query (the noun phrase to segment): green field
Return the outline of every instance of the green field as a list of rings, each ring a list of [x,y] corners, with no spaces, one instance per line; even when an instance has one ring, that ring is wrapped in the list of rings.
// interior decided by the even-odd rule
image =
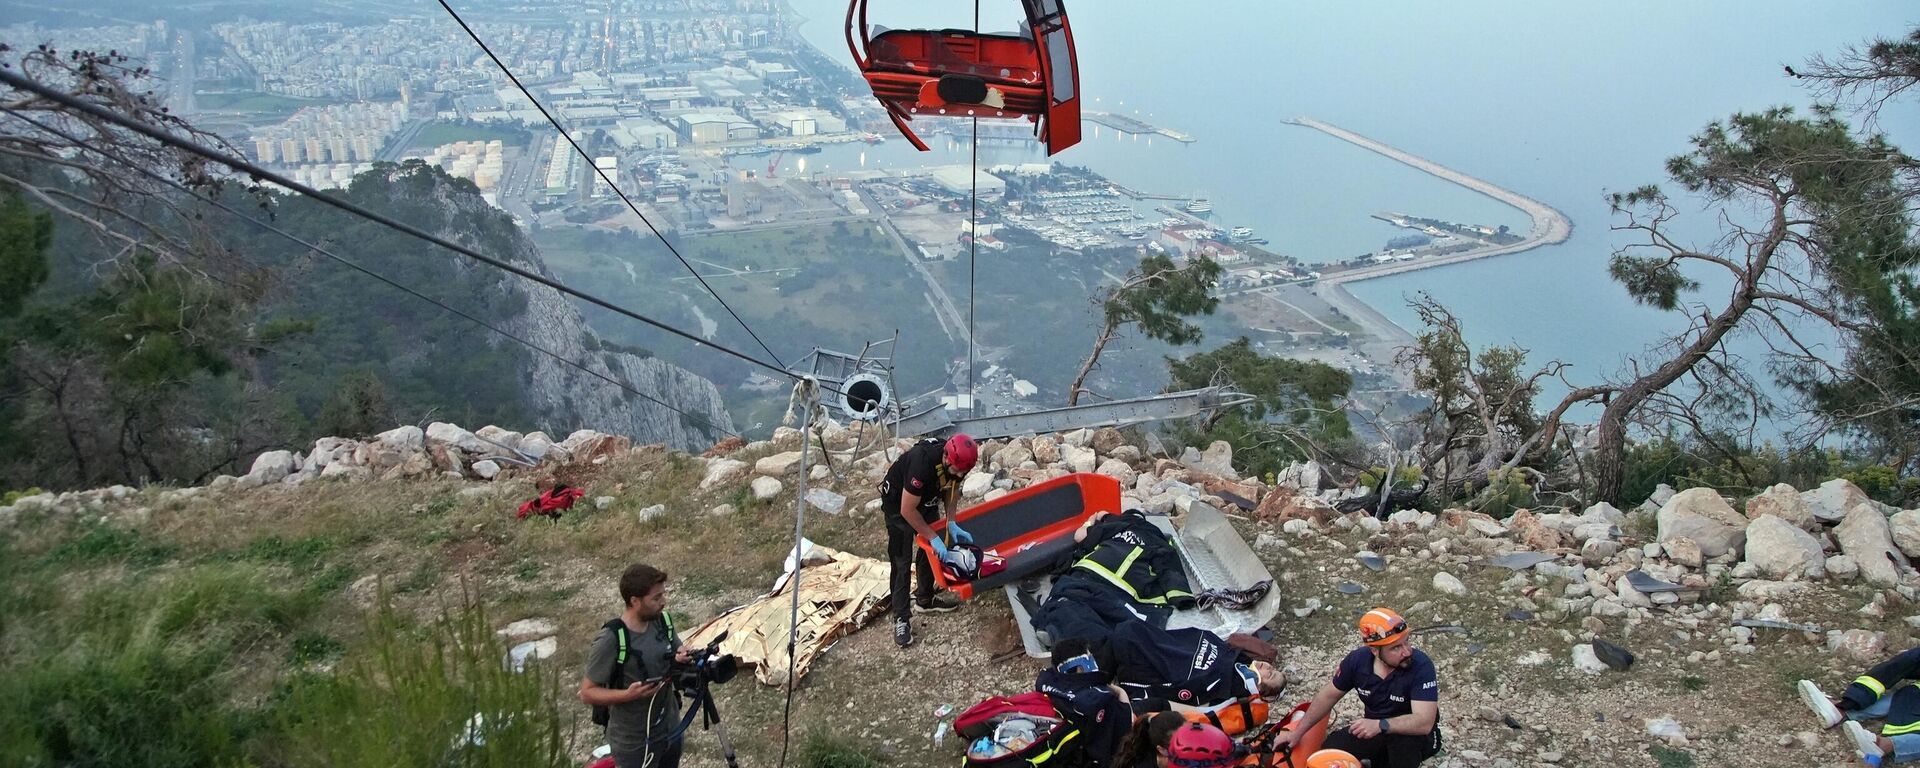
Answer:
[[[329,102],[323,101],[260,93],[218,93],[214,94],[197,94],[194,99],[196,107],[206,110],[273,113],[290,113],[306,106],[322,105]]]
[[[509,144],[525,141],[528,135],[524,129],[484,124],[467,124],[436,122],[425,125],[412,141],[412,148],[430,148],[459,141],[489,141],[497,139]]]

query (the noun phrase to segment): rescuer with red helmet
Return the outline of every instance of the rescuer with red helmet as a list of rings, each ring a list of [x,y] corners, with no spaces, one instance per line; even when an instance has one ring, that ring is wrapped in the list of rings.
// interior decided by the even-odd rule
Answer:
[[[916,534],[926,538],[944,558],[946,541],[932,530],[931,523],[940,516],[942,503],[947,507],[948,533],[955,542],[971,542],[971,536],[950,519],[956,510],[961,482],[978,461],[978,445],[969,435],[957,434],[945,440],[924,439],[907,450],[890,467],[881,486],[881,510],[887,526],[891,600],[894,617],[894,640],[903,649],[914,641],[909,617],[915,606],[922,612],[942,612],[956,610],[960,601],[948,592],[935,593],[931,564],[914,543]],[[914,584],[910,605],[908,592],[910,577]]]

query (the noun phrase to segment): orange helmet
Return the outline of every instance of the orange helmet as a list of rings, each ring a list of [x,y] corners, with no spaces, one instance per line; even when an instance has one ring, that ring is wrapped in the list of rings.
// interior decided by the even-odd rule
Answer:
[[[1357,624],[1365,645],[1372,647],[1385,647],[1397,642],[1407,634],[1408,628],[1403,618],[1395,612],[1386,608],[1375,608],[1363,615]]]
[[[1362,768],[1362,763],[1352,754],[1342,750],[1334,749],[1324,749],[1316,752],[1305,761],[1305,768]]]

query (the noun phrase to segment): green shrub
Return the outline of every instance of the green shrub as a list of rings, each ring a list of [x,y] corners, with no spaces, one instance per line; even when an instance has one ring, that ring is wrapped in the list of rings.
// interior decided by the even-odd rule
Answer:
[[[28,766],[208,766],[241,762],[255,714],[234,704],[235,652],[273,642],[271,638],[308,617],[316,604],[302,593],[272,589],[267,575],[247,567],[209,566],[175,577],[105,583],[62,602],[45,595],[21,624],[25,629],[19,643],[8,648],[4,661],[10,672],[0,676],[0,723],[0,764]],[[6,570],[1,588],[11,595],[40,575]]]
[[[557,667],[536,663],[515,674],[502,662],[507,653],[478,604],[469,600],[424,628],[403,622],[384,599],[367,626],[371,645],[346,655],[334,674],[302,676],[293,682],[280,708],[280,725],[285,742],[280,756],[288,765],[339,768],[433,765],[510,768],[573,765],[567,751],[573,717],[562,715]]]
[[[1534,490],[1524,472],[1517,468],[1512,470],[1496,470],[1489,474],[1489,485],[1471,502],[1471,507],[1496,519],[1505,519],[1518,510],[1530,506],[1534,499]]]

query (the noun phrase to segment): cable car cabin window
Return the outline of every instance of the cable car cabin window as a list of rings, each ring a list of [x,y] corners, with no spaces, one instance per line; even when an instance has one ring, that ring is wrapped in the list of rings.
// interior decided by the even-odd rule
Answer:
[[[1076,95],[1075,71],[1071,44],[1066,32],[1061,29],[1056,29],[1045,36],[1047,48],[1053,101],[1057,104],[1072,100]]]
[[[1030,85],[1041,81],[1037,55],[1031,42],[1017,37],[1000,35],[958,35],[951,33],[920,30],[887,30],[875,36],[869,46],[869,67],[920,74],[940,73],[969,75],[1007,83]]]

